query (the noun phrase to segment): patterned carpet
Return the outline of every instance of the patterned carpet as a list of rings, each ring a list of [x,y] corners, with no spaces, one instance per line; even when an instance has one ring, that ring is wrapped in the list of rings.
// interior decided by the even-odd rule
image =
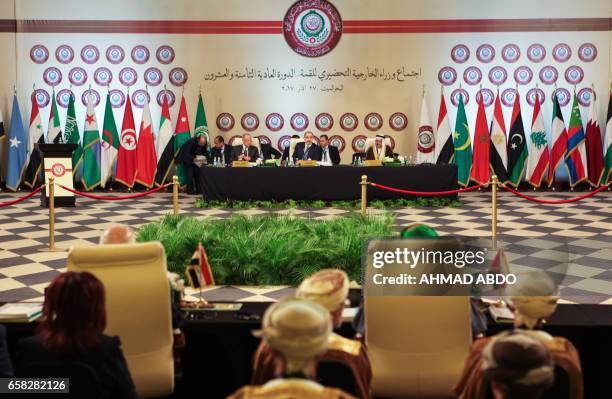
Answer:
[[[562,299],[567,302],[612,304],[612,193],[604,192],[575,204],[545,205],[527,201],[506,193],[500,193],[498,235],[502,241],[512,243],[514,252],[507,255],[511,263],[524,269],[536,266],[555,272],[558,265],[550,259],[556,252],[569,249],[571,262],[561,287]],[[66,251],[44,252],[48,241],[48,214],[46,209],[40,207],[39,198],[35,197],[17,205],[0,208],[0,301],[41,301],[44,288],[54,276],[65,269]],[[86,198],[77,198],[77,207],[57,209],[56,218],[56,238],[58,247],[67,248],[73,245],[95,245],[101,232],[112,223],[122,222],[137,227],[172,211],[171,193],[157,193],[147,197],[126,201],[103,202]],[[450,234],[485,237],[490,235],[490,193],[472,192],[461,196],[462,206],[454,208],[406,208],[395,210],[398,229],[410,223],[422,222],[434,227],[442,234]],[[336,208],[271,210],[265,209],[198,209],[193,207],[195,197],[180,195],[181,213],[207,217],[225,218],[233,213],[252,215],[271,213],[286,213],[318,219],[333,218],[350,211]],[[258,301],[275,300],[291,292],[291,287],[216,287],[206,291],[207,300],[236,301]],[[559,199],[577,196],[576,192],[534,193],[534,196]],[[1,192],[0,203],[24,195]],[[373,214],[380,211],[368,210]]]

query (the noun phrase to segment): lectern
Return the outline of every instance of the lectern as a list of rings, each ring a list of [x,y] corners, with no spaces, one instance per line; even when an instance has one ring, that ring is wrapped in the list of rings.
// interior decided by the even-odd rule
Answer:
[[[36,148],[39,152],[41,156],[43,165],[44,181],[48,185],[50,175],[54,177],[56,183],[54,193],[55,207],[70,207],[75,206],[75,198],[74,194],[60,187],[60,185],[73,189],[72,152],[77,148],[77,144],[36,144]],[[42,191],[41,202],[41,206],[48,207],[48,191],[45,186]]]

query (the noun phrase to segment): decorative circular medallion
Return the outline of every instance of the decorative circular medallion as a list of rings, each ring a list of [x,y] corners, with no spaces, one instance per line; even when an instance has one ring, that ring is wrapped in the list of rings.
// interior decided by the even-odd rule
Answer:
[[[49,56],[49,51],[44,45],[38,44],[32,47],[30,51],[30,57],[32,61],[38,64],[42,64],[46,62],[48,60]]]
[[[405,129],[408,123],[408,119],[406,115],[404,113],[400,112],[395,112],[390,116],[389,121],[390,128],[396,131],[400,131]]]
[[[216,120],[217,127],[222,131],[226,132],[232,129],[235,123],[234,117],[229,113],[223,113],[219,114]]]
[[[505,61],[509,63],[513,63],[517,61],[520,57],[521,53],[519,47],[515,44],[506,44],[502,49],[502,57]]]
[[[283,31],[285,39],[289,46],[297,53],[307,57],[318,57],[326,54],[333,50],[339,41],[342,33],[342,20],[340,15],[334,5],[325,0],[297,0],[288,10],[285,15],[283,22]]]
[[[464,89],[455,89],[451,94],[451,103],[455,106],[459,106],[460,96],[461,94],[463,97],[463,102],[466,106],[469,102],[469,96],[468,92]]]
[[[577,99],[580,104],[584,107],[586,107],[590,106],[593,93],[591,88],[583,88],[578,91],[577,95]]]
[[[135,107],[139,108],[143,108],[146,102],[150,101],[150,96],[148,92],[144,90],[141,89],[133,91],[131,99]]]
[[[265,118],[265,123],[268,129],[275,132],[281,130],[284,125],[284,119],[281,114],[277,113],[271,113]]]
[[[584,62],[590,62],[594,60],[597,56],[597,49],[595,45],[591,43],[584,43],[579,47],[578,51],[578,55],[580,59]]]
[[[146,83],[147,84],[151,86],[158,86],[161,82],[163,78],[163,76],[161,70],[155,67],[151,67],[147,69],[146,69],[144,73],[144,79]]]
[[[489,44],[484,44],[480,46],[479,46],[476,51],[476,56],[479,61],[483,63],[488,63],[492,61],[494,59],[495,55],[495,51],[493,47]]]
[[[55,52],[55,56],[58,62],[62,64],[67,64],[71,62],[74,58],[74,51],[72,47],[68,45],[61,45],[57,47]]]
[[[94,75],[94,79],[97,84],[101,86],[108,86],[112,81],[113,77],[112,73],[109,68],[104,67],[100,67],[95,70]]]
[[[567,82],[574,85],[579,83],[582,82],[582,81],[584,77],[584,73],[582,68],[576,65],[574,65],[566,69],[565,74],[565,78]]]
[[[65,172],[66,174],[66,169],[64,165],[61,163],[55,163],[51,166],[50,170],[53,175],[57,178],[64,176]]]
[[[82,94],[81,99],[84,106],[87,106],[87,102],[88,96],[91,96],[94,107],[98,106],[100,102],[100,95],[96,90],[92,89],[86,89]]]
[[[344,113],[340,118],[340,125],[342,129],[348,132],[352,131],[356,129],[358,125],[358,120],[357,116],[353,113]]]
[[[125,52],[122,47],[121,47],[117,45],[112,45],[107,48],[106,53],[106,59],[112,64],[118,64],[122,62],[125,58]]]
[[[185,69],[180,67],[174,67],[169,73],[169,79],[172,84],[176,86],[183,86],[186,82],[188,78],[188,77],[187,73]]]
[[[124,93],[120,90],[116,89],[112,89],[108,94],[110,98],[111,106],[114,108],[119,108],[123,106],[125,102],[126,98]]]
[[[256,114],[250,112],[244,114],[241,119],[241,125],[243,129],[250,132],[256,130],[259,125],[259,119]]]
[[[435,141],[433,133],[433,130],[431,126],[425,125],[427,126],[419,126],[418,133],[417,144],[417,148],[419,152],[424,153],[430,153],[434,151],[434,147]]]
[[[291,136],[289,135],[284,135],[280,137],[277,142],[277,147],[279,151],[283,152],[286,147],[290,146]]]
[[[257,137],[261,145],[262,144],[266,144],[271,145],[272,141],[271,141],[270,137],[269,137],[265,135],[260,135]]]
[[[163,64],[169,64],[174,60],[175,56],[174,49],[171,47],[167,45],[162,45],[157,49],[156,54],[157,61]]]
[[[62,80],[62,74],[61,72],[58,68],[54,67],[48,67],[43,73],[43,78],[46,83],[50,86],[55,86],[59,84]]]
[[[392,138],[394,137],[386,136],[386,138],[389,142],[389,147],[390,145],[391,150],[394,150],[395,146],[395,140]]]
[[[36,89],[35,92],[35,96],[38,106],[42,108],[46,107],[49,104],[50,100],[50,96],[48,92],[46,90],[42,89]]]
[[[529,105],[533,107],[535,105],[536,97],[536,91],[538,95],[538,99],[541,105],[544,103],[545,99],[545,94],[543,90],[538,88],[532,88],[527,92],[526,96],[526,100]]]
[[[455,69],[449,66],[444,66],[446,67],[441,68],[438,74],[438,79],[441,84],[448,86],[454,84],[457,78],[457,73]]]
[[[175,96],[173,92],[169,90],[162,90],[158,93],[157,98],[157,102],[159,106],[163,105],[164,96],[167,100],[169,108],[170,107],[174,105],[175,101]]]
[[[82,61],[88,64],[92,64],[96,63],[99,59],[100,54],[98,49],[96,46],[92,45],[87,45],[82,48],[81,53],[81,57]]]
[[[469,49],[466,45],[460,44],[454,46],[451,50],[451,57],[454,62],[459,63],[464,63],[468,60],[470,56],[470,51]]]
[[[333,136],[329,137],[329,141],[330,145],[337,147],[339,152],[341,153],[344,151],[346,144],[345,140],[342,136],[338,135],[331,135]]]
[[[63,89],[57,92],[56,96],[57,104],[63,108],[67,108],[68,105],[70,100],[70,97],[74,95],[72,91],[68,89]]]
[[[142,64],[146,63],[149,59],[150,57],[150,53],[147,47],[146,47],[142,45],[137,45],[132,49],[131,53],[131,57],[133,61],[137,64]]]
[[[546,51],[545,47],[541,44],[537,43],[530,45],[527,50],[527,56],[530,61],[535,63],[543,61],[546,55]]]
[[[533,73],[531,69],[529,67],[525,66],[519,66],[514,72],[514,79],[516,83],[523,85],[530,83],[533,77]]]
[[[477,92],[475,98],[478,103],[480,100],[481,95],[482,97],[483,103],[485,107],[487,107],[491,106],[494,102],[495,96],[492,90],[491,90],[487,88],[483,88]]]
[[[132,151],[136,149],[137,143],[136,133],[135,130],[131,129],[127,129],[123,131],[122,130],[120,137],[120,143],[123,148],[128,151]]]
[[[568,61],[571,57],[572,53],[570,46],[564,43],[558,43],[560,44],[555,45],[552,51],[553,57],[557,62],[564,62]]]
[[[297,131],[302,131],[306,129],[308,127],[309,123],[308,117],[303,113],[296,113],[291,116],[290,120],[290,124],[293,129]]]
[[[354,152],[365,152],[366,148],[366,143],[367,137],[363,135],[358,135],[353,138],[352,143],[352,147]]]
[[[83,68],[79,67],[75,67],[70,70],[68,76],[69,80],[72,84],[76,86],[80,86],[86,83],[87,79],[87,73]]]
[[[517,96],[517,92],[516,89],[512,88],[508,88],[504,90],[503,90],[501,94],[501,101],[504,105],[508,107],[512,107],[513,106]]]
[[[315,124],[318,130],[325,132],[330,130],[333,126],[334,123],[332,115],[328,113],[319,113],[315,118]]]
[[[571,96],[570,91],[564,88],[557,88],[553,93],[553,95],[556,95],[560,106],[565,106],[569,104],[571,99]]]
[[[508,75],[506,69],[500,66],[494,66],[494,67],[490,69],[488,76],[491,83],[495,85],[500,85],[506,82]]]
[[[463,78],[466,83],[470,85],[476,85],[481,82],[482,78],[482,74],[481,70],[477,67],[473,66],[469,66],[471,67],[466,68],[463,75]]]
[[[122,84],[126,86],[131,86],[135,84],[138,78],[136,71],[133,68],[129,67],[125,67],[119,71],[119,79]]]
[[[375,112],[371,112],[366,115],[364,119],[364,124],[367,129],[371,131],[375,131],[379,130],[382,126],[383,124],[383,120],[381,115]]]
[[[557,81],[558,77],[558,73],[557,69],[553,66],[549,65],[542,68],[539,73],[539,77],[541,82],[548,85],[554,84]]]

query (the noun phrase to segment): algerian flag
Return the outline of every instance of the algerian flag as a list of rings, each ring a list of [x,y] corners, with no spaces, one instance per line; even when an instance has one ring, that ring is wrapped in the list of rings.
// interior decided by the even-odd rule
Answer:
[[[69,101],[64,132],[65,137],[64,142],[72,144],[76,144],[77,148],[72,152],[72,166],[73,176],[76,181],[77,172],[82,159],[82,149],[80,141],[80,135],[77,124],[75,112],[74,95],[71,93]]]
[[[604,149],[605,151],[604,168],[604,172],[601,180],[601,184],[606,184],[609,180],[612,173],[612,91],[610,95],[607,116],[607,120]]]
[[[49,116],[49,120],[47,138],[47,143],[51,143],[55,144],[62,143],[63,139],[61,129],[60,122],[54,90],[53,89],[51,107]]]
[[[210,147],[210,139],[209,134],[205,112],[201,92],[199,96],[196,114],[194,133],[196,137],[201,133],[205,134],[207,141],[207,146]]]
[[[100,144],[100,139],[94,107],[92,101],[92,95],[87,95],[87,107],[84,130],[83,143],[84,154],[82,179],[81,180],[86,190],[91,190],[100,184],[101,175],[100,166],[101,151]]]
[[[454,138],[454,154],[453,163],[458,166],[458,183],[462,186],[467,186],[470,176],[472,165],[472,156],[471,139],[464,106],[462,93],[460,94],[455,127]]]
[[[101,171],[101,186],[104,188],[112,175],[113,169],[118,152],[119,144],[119,139],[109,95],[107,95],[105,107],[103,131],[102,136],[102,153],[100,165]]]

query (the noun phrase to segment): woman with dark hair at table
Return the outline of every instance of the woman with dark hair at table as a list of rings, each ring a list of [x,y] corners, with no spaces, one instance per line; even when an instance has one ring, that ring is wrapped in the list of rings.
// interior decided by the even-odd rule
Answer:
[[[18,370],[26,368],[30,365],[41,363],[48,364],[78,362],[86,364],[96,372],[101,392],[100,398],[136,398],[136,394],[126,361],[121,350],[119,337],[104,336],[103,331],[106,325],[105,292],[101,281],[89,272],[66,272],[56,277],[46,290],[42,318],[35,336],[22,340],[19,344],[17,356]]]

